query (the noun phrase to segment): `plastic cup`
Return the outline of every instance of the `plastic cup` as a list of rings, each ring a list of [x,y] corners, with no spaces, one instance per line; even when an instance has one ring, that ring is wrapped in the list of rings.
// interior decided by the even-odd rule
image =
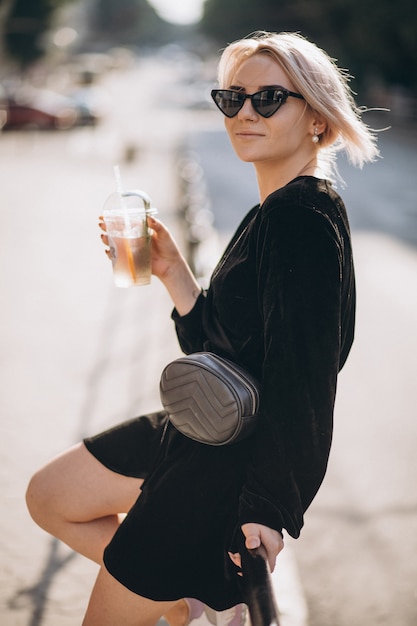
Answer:
[[[115,192],[106,200],[103,210],[103,217],[106,227],[113,270],[114,284],[118,287],[126,288],[131,286],[148,285],[151,281],[151,235],[148,225],[147,219],[149,215],[154,215],[157,211],[151,208],[150,200],[146,193],[139,190]]]

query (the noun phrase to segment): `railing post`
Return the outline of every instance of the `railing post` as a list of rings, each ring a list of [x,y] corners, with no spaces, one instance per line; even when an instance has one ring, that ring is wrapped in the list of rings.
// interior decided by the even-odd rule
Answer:
[[[271,573],[267,559],[265,550],[262,545],[261,547],[253,550],[247,550],[244,546],[241,550],[241,559],[243,579],[243,583],[251,622],[251,626],[279,626],[279,613],[274,593],[271,577]]]

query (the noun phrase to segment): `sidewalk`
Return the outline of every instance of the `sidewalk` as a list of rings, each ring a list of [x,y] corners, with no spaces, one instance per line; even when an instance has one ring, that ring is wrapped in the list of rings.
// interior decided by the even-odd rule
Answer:
[[[159,406],[158,375],[165,363],[179,354],[170,316],[171,304],[161,285],[153,280],[152,286],[124,291],[113,288],[111,270],[99,239],[97,221],[101,203],[112,188],[112,159],[97,157],[103,131],[88,134],[93,145],[82,155],[76,142],[87,140],[87,133],[44,137],[4,137],[0,148],[4,178],[2,185],[3,219],[1,278],[4,293],[1,332],[3,369],[1,399],[2,406],[0,487],[2,495],[0,597],[0,623],[4,626],[76,626],[80,624],[97,570],[96,566],[76,555],[36,527],[27,514],[24,501],[25,488],[30,475],[42,464],[89,433],[97,432],[116,422]],[[146,182],[151,197],[157,197],[161,206],[172,207],[171,156],[160,149],[148,152],[139,163],[123,169],[127,181]],[[170,182],[162,192],[156,190],[160,185],[160,178]],[[167,222],[175,227],[175,218],[164,211]]]
[[[97,218],[103,200],[114,188],[112,174],[114,162],[120,161],[125,187],[142,187],[149,193],[162,218],[180,240],[184,236],[176,211],[178,201],[176,151],[182,134],[197,122],[189,112],[172,112],[157,109],[152,117],[141,99],[141,82],[160,86],[161,76],[154,77],[155,68],[147,64],[125,76],[114,76],[108,89],[123,90],[125,97],[117,122],[111,119],[102,127],[59,134],[11,134],[0,136],[0,158],[2,165],[2,188],[1,279],[4,293],[1,332],[3,370],[0,400],[2,410],[0,464],[0,487],[2,492],[0,594],[0,623],[4,626],[79,626],[98,568],[40,530],[30,520],[24,504],[24,493],[29,476],[42,464],[85,435],[106,428],[120,420],[159,407],[158,375],[166,363],[180,354],[170,316],[171,304],[164,288],[154,279],[149,287],[127,290],[113,288],[111,270],[98,237]],[[280,607],[283,613],[282,626],[305,626],[304,605],[289,540],[276,574]],[[126,163],[123,158],[127,144],[138,146],[138,160]],[[139,124],[133,129],[129,123],[133,115]],[[163,70],[169,84],[169,68]]]

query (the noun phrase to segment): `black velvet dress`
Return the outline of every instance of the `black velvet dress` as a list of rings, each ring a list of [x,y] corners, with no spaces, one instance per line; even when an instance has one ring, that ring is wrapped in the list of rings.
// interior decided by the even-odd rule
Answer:
[[[190,314],[180,317],[173,313],[180,345],[185,353],[208,350],[229,356],[212,320],[216,319],[228,337],[241,364],[261,381],[261,410],[255,436],[230,446],[213,447],[188,440],[168,424],[164,412],[140,417],[85,441],[88,448],[103,464],[123,474],[146,477],[142,494],[105,551],[105,565],[113,576],[132,591],[155,600],[171,600],[194,596],[220,611],[244,600],[237,571],[226,552],[236,549],[236,533],[244,522],[257,522],[297,537],[303,525],[303,514],[315,496],[325,474],[331,443],[337,376],[348,355],[353,340],[355,308],[355,284],[349,228],[344,204],[328,182],[311,177],[299,177],[252,209],[241,223],[213,274],[208,291],[201,294]]]

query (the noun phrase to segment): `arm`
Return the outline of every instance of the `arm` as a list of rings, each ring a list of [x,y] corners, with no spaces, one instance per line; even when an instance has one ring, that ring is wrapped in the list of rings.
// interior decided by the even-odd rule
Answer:
[[[201,292],[201,288],[172,236],[166,227],[158,220],[152,217],[148,217],[149,225],[153,229],[152,240],[152,273],[158,277],[164,285],[167,290],[178,313],[181,316],[188,314],[194,306]]]
[[[148,220],[149,227],[152,229],[152,273],[159,278],[166,288],[179,315],[182,316],[188,314],[194,306],[201,292],[201,288],[194,276],[188,264],[179,249],[177,244],[168,230],[162,223],[149,215]],[[108,239],[105,231],[101,236],[103,243],[108,247]],[[99,225],[102,230],[106,230],[102,216],[99,219]],[[107,248],[106,253],[109,257],[109,251]]]
[[[239,516],[241,525],[253,523],[266,526],[277,531],[286,528],[290,535],[297,537],[303,524],[303,514],[313,499],[323,479],[326,470],[332,434],[333,410],[340,351],[341,282],[341,257],[338,242],[334,233],[323,217],[311,211],[291,207],[288,211],[271,211],[266,217],[260,231],[258,261],[259,306],[264,320],[264,357],[261,396],[261,409],[255,447],[240,500]]]

